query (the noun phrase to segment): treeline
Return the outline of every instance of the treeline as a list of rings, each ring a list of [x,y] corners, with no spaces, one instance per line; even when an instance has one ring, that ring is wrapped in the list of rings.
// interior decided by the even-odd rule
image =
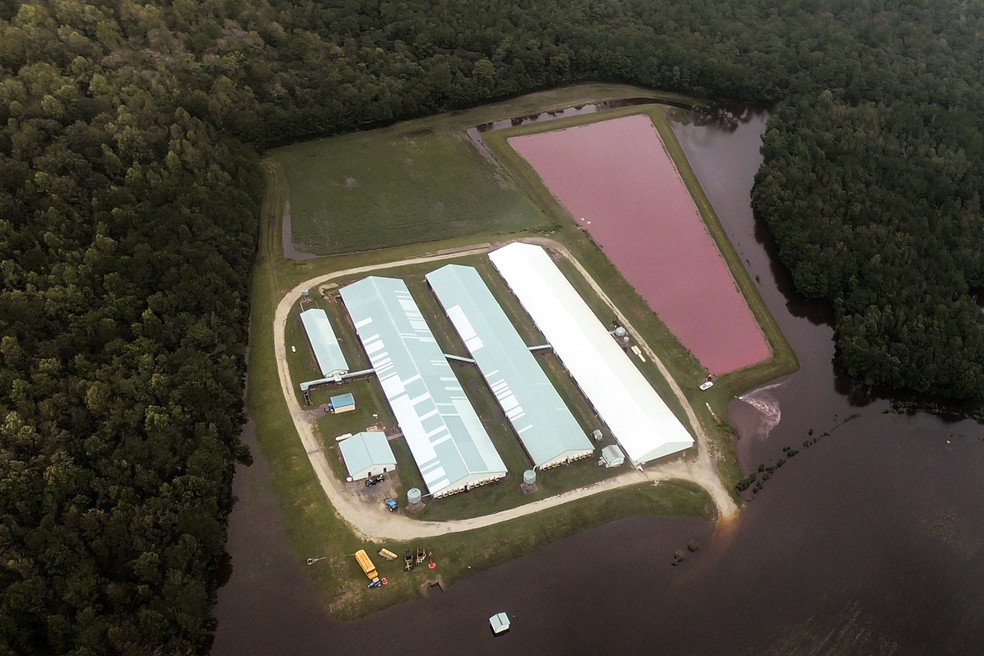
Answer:
[[[71,1],[46,3],[5,6],[0,31],[0,461],[0,654],[177,654],[199,652],[212,638],[210,613],[224,547],[233,461],[243,420],[242,397],[248,307],[247,286],[255,246],[257,190],[261,183],[254,152],[220,134],[211,122],[192,115],[175,96],[190,83],[172,73],[166,61],[131,48],[125,9]]]
[[[258,149],[585,80],[627,82],[692,94],[773,104],[774,110],[754,199],[801,291],[835,306],[840,362],[863,382],[967,399],[984,396],[981,310],[971,300],[982,289],[981,216],[984,51],[982,5],[954,0],[762,0],[687,2],[676,0],[203,0],[37,0],[0,2],[0,654],[174,654],[206,651],[230,500],[230,478],[241,425],[248,277],[256,230]]]
[[[974,294],[984,288],[984,221],[980,199],[984,186],[984,130],[979,113],[962,107],[944,107],[929,103],[845,102],[828,91],[791,98],[778,107],[764,145],[767,163],[758,174],[754,195],[756,208],[768,221],[800,293],[833,303],[838,358],[851,376],[869,386],[899,388],[960,399],[980,399],[984,390],[984,319]]]

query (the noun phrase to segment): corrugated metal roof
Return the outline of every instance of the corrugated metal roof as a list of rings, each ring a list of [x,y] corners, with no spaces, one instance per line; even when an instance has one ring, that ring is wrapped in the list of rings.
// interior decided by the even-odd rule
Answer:
[[[616,466],[624,461],[624,454],[617,444],[613,444],[607,446],[602,449],[602,456],[603,458],[609,466]]]
[[[348,373],[349,367],[325,311],[320,308],[313,308],[300,313],[301,320],[322,375],[326,378],[339,374]]]
[[[360,338],[430,493],[436,496],[452,492],[467,485],[473,485],[504,476],[506,468],[406,286],[402,280],[372,276],[342,288],[341,296],[359,334]]]
[[[451,264],[426,275],[427,280],[475,361],[534,464],[538,468],[547,467],[593,454],[593,446],[507,316],[475,268]]]
[[[391,469],[395,467],[396,461],[395,457],[384,433],[380,431],[368,431],[358,433],[342,441],[338,445],[350,477],[354,478],[371,469],[378,472],[384,467]]]
[[[343,407],[351,405],[354,406],[355,402],[354,394],[350,393],[346,393],[329,397],[329,403],[333,408]]]
[[[538,246],[516,242],[491,252],[490,259],[546,338],[624,450],[631,462],[636,465],[686,449],[693,444],[693,438],[620,347],[544,250]]]

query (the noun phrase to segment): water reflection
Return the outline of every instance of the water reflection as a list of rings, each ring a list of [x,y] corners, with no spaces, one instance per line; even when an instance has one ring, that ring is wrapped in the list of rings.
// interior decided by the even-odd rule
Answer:
[[[690,107],[669,107],[666,111],[668,118],[679,126],[694,126],[730,132],[737,130],[740,126],[758,119],[767,114],[764,108],[745,105],[721,104],[707,104]]]
[[[617,108],[647,104],[653,104],[653,100],[649,98],[628,98],[578,105],[566,108],[534,113],[522,116],[480,124],[474,128],[479,134],[508,127],[512,127],[580,115],[584,115]]]

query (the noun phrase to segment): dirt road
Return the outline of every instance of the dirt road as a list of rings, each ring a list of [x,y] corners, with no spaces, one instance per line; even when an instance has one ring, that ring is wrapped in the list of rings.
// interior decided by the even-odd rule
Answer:
[[[322,487],[338,513],[356,533],[369,540],[397,539],[402,540],[446,534],[488,526],[565,503],[572,500],[646,481],[654,482],[673,478],[693,481],[706,489],[716,504],[720,516],[729,517],[737,513],[737,507],[721,482],[710,454],[708,438],[682,391],[653,351],[626,320],[595,281],[563,245],[544,237],[526,240],[552,249],[571,262],[611,309],[668,381],[674,393],[686,411],[698,445],[698,456],[691,461],[648,466],[642,471],[633,470],[598,483],[515,508],[472,519],[441,521],[420,521],[385,510],[380,503],[378,508],[368,508],[353,497],[333,475],[316,436],[313,422],[300,404],[293,387],[287,365],[285,332],[287,319],[292,308],[300,299],[302,290],[316,287],[337,278],[401,266],[440,261],[489,251],[494,245],[487,244],[392,262],[337,271],[305,281],[288,292],[278,304],[275,315],[274,344],[281,386],[296,429]]]

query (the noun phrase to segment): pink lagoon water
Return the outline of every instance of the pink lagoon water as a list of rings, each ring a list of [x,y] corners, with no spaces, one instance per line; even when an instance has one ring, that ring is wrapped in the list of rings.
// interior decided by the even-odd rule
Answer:
[[[602,248],[610,260],[678,338],[712,374],[723,374],[763,361],[770,356],[770,348],[707,229],[692,198],[648,116],[634,115],[560,130],[511,138],[508,143],[531,164],[546,186]]]

